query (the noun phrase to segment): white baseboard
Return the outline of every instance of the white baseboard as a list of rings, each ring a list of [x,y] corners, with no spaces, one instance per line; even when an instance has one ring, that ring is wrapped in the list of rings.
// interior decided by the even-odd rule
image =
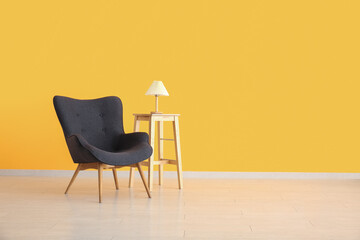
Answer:
[[[319,173],[297,172],[202,172],[184,171],[183,174],[184,178],[211,179],[360,179],[360,173]],[[71,170],[26,170],[4,169],[0,169],[0,176],[29,176],[52,177],[71,177],[75,171]],[[178,174],[174,171],[164,171],[164,178],[176,178]],[[96,176],[98,172],[94,171],[82,171],[78,174],[81,176]],[[129,177],[129,172],[127,171],[118,171],[118,177]],[[112,177],[112,172],[110,171],[104,171],[104,177]],[[156,177],[158,176],[157,172],[153,175]],[[135,174],[136,177],[139,177],[138,174]],[[144,170],[145,174],[148,172]]]

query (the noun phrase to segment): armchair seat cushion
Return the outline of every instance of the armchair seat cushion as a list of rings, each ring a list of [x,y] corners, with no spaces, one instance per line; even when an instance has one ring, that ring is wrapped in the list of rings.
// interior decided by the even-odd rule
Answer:
[[[134,164],[145,160],[150,157],[153,151],[152,148],[147,141],[148,138],[146,133],[142,133],[138,132],[140,133],[123,134],[120,140],[124,142],[118,150],[114,151],[108,151],[100,149],[92,145],[85,140],[82,136],[77,134],[70,137],[76,137],[82,146],[87,150],[99,161],[103,163],[111,165],[122,166]]]

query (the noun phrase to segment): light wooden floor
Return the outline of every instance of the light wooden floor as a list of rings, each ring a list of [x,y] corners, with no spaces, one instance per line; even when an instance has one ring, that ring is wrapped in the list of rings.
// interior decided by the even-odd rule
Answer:
[[[134,189],[127,189],[127,179],[120,179],[120,189],[116,192],[112,178],[108,177],[104,179],[103,204],[98,204],[97,185],[97,177],[84,177],[80,174],[66,197],[63,193],[70,178],[62,177],[28,177],[0,176],[0,239],[97,239],[222,239],[241,239],[292,240],[296,239],[307,240],[313,239],[320,240],[360,240],[360,180],[254,180],[228,179],[224,180],[214,179],[185,179],[184,190],[178,191],[175,179],[166,179],[163,187],[154,186],[153,199],[148,199],[139,178],[135,179]]]

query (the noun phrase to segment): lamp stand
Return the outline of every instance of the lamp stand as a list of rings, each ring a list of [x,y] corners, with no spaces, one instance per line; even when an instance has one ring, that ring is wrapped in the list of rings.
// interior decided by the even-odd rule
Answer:
[[[150,112],[153,114],[158,114],[163,112],[159,112],[158,109],[158,95],[155,95],[155,112]]]

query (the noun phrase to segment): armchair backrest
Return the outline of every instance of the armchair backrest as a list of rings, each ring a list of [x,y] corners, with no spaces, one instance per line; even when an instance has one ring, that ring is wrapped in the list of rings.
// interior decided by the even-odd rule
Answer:
[[[123,112],[121,100],[117,97],[113,96],[89,100],[80,100],[62,96],[55,96],[53,100],[54,106],[61,125],[66,139],[75,134],[82,135],[90,144],[107,151],[116,151],[119,136],[124,133],[123,126]]]

